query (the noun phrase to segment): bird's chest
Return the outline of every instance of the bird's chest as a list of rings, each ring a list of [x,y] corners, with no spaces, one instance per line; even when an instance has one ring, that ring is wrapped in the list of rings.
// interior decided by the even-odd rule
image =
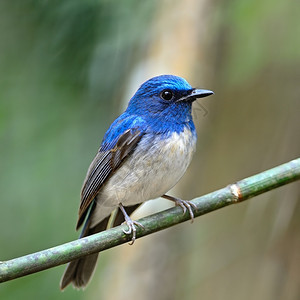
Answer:
[[[143,167],[145,176],[149,182],[155,183],[157,187],[159,186],[166,191],[173,187],[185,172],[192,158],[192,156],[195,150],[195,145],[196,139],[189,130],[185,130],[180,133],[174,133],[166,139],[158,137],[154,138],[152,144],[148,146],[148,150],[146,147],[141,149],[141,152],[136,154],[139,156],[138,160]]]
[[[190,130],[186,129],[179,133],[172,133],[169,137],[165,138],[159,135],[145,135],[133,153],[125,162],[116,173],[112,176],[104,189],[106,196],[114,195],[119,201],[127,205],[130,205],[143,202],[147,200],[156,198],[164,194],[168,191],[175,185],[185,172],[191,160],[195,150],[196,140],[196,136]]]

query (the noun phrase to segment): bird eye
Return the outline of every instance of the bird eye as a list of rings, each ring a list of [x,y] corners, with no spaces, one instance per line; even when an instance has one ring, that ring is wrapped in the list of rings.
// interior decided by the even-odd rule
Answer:
[[[168,101],[172,99],[173,97],[173,92],[170,90],[165,90],[161,92],[160,97],[163,99]]]

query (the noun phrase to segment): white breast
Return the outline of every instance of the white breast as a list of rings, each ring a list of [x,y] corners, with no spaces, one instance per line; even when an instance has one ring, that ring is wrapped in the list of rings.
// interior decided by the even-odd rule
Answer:
[[[92,227],[109,215],[114,208],[120,203],[124,205],[134,205],[152,199],[159,197],[168,192],[179,180],[182,177],[191,161],[195,149],[196,141],[196,137],[186,128],[182,133],[174,133],[166,140],[162,140],[161,136],[150,137],[152,136],[144,136],[134,152],[107,182],[97,197],[97,208],[92,219]]]

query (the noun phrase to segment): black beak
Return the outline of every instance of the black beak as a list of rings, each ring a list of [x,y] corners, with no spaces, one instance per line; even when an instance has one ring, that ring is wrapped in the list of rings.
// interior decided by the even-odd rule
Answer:
[[[200,89],[192,89],[189,94],[177,100],[177,102],[182,101],[192,102],[199,98],[203,98],[211,95],[215,93],[214,92],[210,90]]]
[[[201,98],[203,98],[211,95],[215,93],[214,92],[210,90],[200,89],[193,89],[190,95],[190,97]]]

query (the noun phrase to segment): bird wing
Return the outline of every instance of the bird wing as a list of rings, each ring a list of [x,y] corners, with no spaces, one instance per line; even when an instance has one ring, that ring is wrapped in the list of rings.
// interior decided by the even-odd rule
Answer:
[[[128,129],[118,136],[116,140],[109,144],[101,147],[92,162],[88,170],[81,192],[81,202],[79,212],[79,216],[76,228],[77,229],[81,226],[92,202],[101,189],[106,180],[118,169],[128,156],[134,149],[142,137],[142,132],[138,129]]]

